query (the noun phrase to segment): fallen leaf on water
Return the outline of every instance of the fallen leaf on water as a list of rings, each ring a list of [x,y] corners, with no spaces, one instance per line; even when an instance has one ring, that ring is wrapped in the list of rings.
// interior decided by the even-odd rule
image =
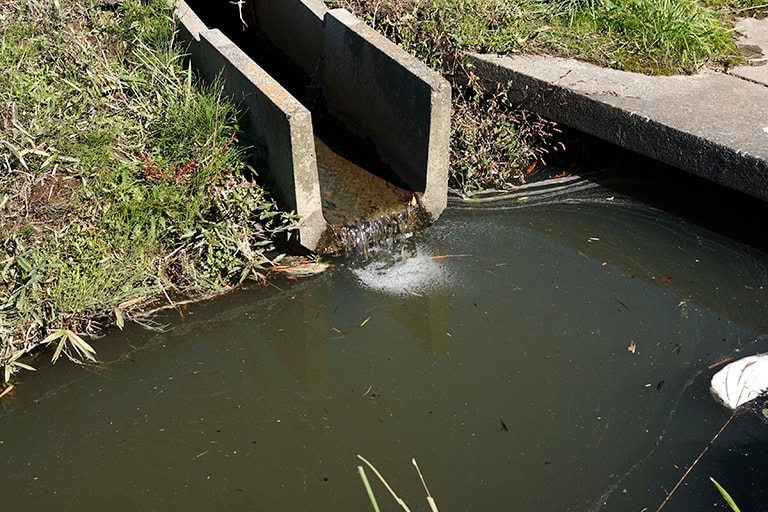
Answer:
[[[408,289],[404,289],[406,293],[416,297],[423,297],[423,295],[414,291]]]
[[[671,284],[672,281],[670,277],[665,275],[659,275],[658,278],[661,281],[666,284]]]
[[[372,315],[370,315],[365,319],[364,319],[360,325],[360,327],[361,327],[365,326],[372,317]]]
[[[637,346],[634,340],[631,340],[631,341],[627,349],[630,352],[634,354],[636,353],[636,350]]]
[[[4,397],[5,395],[9,393],[14,389],[14,385],[10,384],[0,393],[0,398]]]

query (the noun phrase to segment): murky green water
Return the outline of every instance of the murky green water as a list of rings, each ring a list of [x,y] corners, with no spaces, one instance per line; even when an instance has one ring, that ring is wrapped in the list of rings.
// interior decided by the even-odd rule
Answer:
[[[230,296],[159,319],[171,329],[162,335],[132,327],[97,343],[105,366],[86,370],[64,363],[41,367],[37,375],[26,375],[0,414],[0,463],[3,510],[207,510],[372,511],[356,471],[359,453],[370,459],[414,510],[429,510],[411,459],[415,456],[441,511],[628,511],[653,510],[730,415],[709,394],[710,366],[725,357],[768,350],[768,257],[765,253],[607,192],[593,191],[588,202],[557,200],[520,209],[529,200],[516,198],[484,207],[453,206],[436,224],[370,261],[343,260],[322,276]],[[764,510],[768,493],[768,424],[755,412],[736,416],[667,505],[664,511],[727,510],[707,478],[714,475],[747,510]],[[397,510],[380,483],[372,482],[384,510]]]

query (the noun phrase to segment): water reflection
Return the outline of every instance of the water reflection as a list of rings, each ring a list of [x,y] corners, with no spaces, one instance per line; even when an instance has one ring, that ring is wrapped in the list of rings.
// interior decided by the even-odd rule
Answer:
[[[130,329],[98,344],[100,357],[114,362],[89,372],[63,364],[45,368],[24,381],[0,417],[0,460],[5,478],[3,504],[14,509],[87,509],[370,510],[355,469],[357,452],[370,458],[414,508],[426,509],[420,482],[409,464],[415,456],[440,507],[446,510],[653,510],[730,414],[709,396],[710,367],[725,356],[768,350],[767,255],[652,209],[592,190],[593,195],[524,208],[500,203],[491,208],[452,207],[437,224],[368,261],[337,259],[335,269],[315,278],[235,295],[162,319],[174,328],[166,334]],[[711,475],[738,493],[744,508],[765,502],[764,481],[751,476],[764,474],[768,428],[758,411],[736,417],[665,511],[710,509],[719,497],[707,478]]]

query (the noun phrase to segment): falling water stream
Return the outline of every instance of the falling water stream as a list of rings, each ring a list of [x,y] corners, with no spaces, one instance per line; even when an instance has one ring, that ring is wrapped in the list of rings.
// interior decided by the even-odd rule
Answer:
[[[372,511],[357,471],[359,453],[372,462],[413,510],[428,510],[425,492],[410,460],[416,458],[440,511],[653,511],[731,414],[709,395],[709,380],[721,359],[768,350],[768,255],[762,250],[589,181],[572,179],[533,188],[505,199],[469,203],[455,200],[436,224],[362,258],[339,258],[324,275],[241,292],[156,318],[165,332],[152,332],[135,325],[109,335],[95,345],[104,364],[90,367],[35,361],[39,372],[22,374],[13,394],[0,400],[0,462],[2,510],[108,510]],[[713,475],[746,510],[765,510],[768,498],[768,424],[756,408],[736,417],[674,494],[664,511],[729,510],[708,479]],[[367,471],[383,510],[397,510],[384,487]]]
[[[427,225],[430,219],[419,203],[417,194],[371,173],[333,150],[316,136],[315,143],[323,213],[329,227],[319,244],[318,252],[322,254],[355,254],[367,256],[370,249],[402,234],[410,233]]]

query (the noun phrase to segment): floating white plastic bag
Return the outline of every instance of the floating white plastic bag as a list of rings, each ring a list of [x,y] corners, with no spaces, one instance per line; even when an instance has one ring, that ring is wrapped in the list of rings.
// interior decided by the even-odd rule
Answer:
[[[716,398],[729,408],[733,410],[765,393],[768,389],[768,352],[743,358],[728,364],[713,376],[711,382],[711,392]]]

